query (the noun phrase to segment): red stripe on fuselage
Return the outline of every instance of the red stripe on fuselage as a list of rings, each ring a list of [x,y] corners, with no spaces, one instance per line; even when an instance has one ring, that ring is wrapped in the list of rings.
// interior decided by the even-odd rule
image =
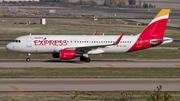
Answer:
[[[159,40],[163,40],[164,36],[164,33],[166,28],[167,20],[169,19],[164,19],[157,21],[147,26],[145,30],[139,35],[139,37],[135,43],[127,52],[130,52],[144,49],[157,46],[161,44],[161,43],[154,45],[150,44],[150,40],[154,39]]]

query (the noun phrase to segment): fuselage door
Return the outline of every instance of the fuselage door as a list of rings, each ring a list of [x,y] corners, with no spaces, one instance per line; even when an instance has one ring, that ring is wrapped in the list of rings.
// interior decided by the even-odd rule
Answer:
[[[28,47],[32,47],[32,38],[31,37],[27,37],[26,40],[26,46]]]

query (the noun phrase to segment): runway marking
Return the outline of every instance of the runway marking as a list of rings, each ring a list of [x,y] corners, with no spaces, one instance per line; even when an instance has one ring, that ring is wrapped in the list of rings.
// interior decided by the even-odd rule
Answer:
[[[20,89],[15,86],[10,86],[13,90],[18,91]]]
[[[178,64],[176,64],[174,65],[180,68],[180,65]]]
[[[111,68],[115,67],[114,66],[110,64],[105,64]]]

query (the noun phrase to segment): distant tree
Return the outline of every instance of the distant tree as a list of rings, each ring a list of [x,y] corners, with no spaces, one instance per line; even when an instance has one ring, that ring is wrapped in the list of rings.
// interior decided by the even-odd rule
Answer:
[[[121,7],[125,7],[126,6],[126,2],[122,0],[119,0],[119,2],[118,6]]]
[[[116,0],[105,0],[104,5],[104,6],[111,7],[117,7],[117,4]]]
[[[89,0],[88,3],[88,4],[92,6],[96,6],[97,4],[97,2],[93,0]]]
[[[59,3],[65,4],[69,2],[68,0],[59,0]]]
[[[116,0],[110,0],[111,7],[117,7],[117,3]]]
[[[153,8],[156,8],[156,5],[154,5]]]
[[[153,8],[154,6],[150,3],[148,6],[149,8]]]
[[[82,5],[83,4],[83,0],[79,0],[77,3],[77,4]]]
[[[143,4],[143,8],[148,8],[148,5],[145,1]]]
[[[128,0],[130,6],[131,5],[136,5],[136,0]]]
[[[6,3],[8,2],[3,0],[3,1],[1,2]]]
[[[138,7],[140,7],[141,9],[142,3],[142,2],[143,1],[139,0]]]
[[[105,6],[110,7],[111,3],[110,5],[110,0],[105,0],[104,5]]]

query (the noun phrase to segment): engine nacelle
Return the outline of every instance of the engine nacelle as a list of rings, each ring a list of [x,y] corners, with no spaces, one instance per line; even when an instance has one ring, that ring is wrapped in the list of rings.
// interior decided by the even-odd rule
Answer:
[[[75,54],[76,54],[75,50],[60,50],[59,55],[60,59],[69,60],[70,59],[74,59],[75,58]]]
[[[76,53],[75,50],[60,50],[59,53],[56,53],[52,54],[53,58],[59,58],[65,60],[74,59],[76,57]]]

